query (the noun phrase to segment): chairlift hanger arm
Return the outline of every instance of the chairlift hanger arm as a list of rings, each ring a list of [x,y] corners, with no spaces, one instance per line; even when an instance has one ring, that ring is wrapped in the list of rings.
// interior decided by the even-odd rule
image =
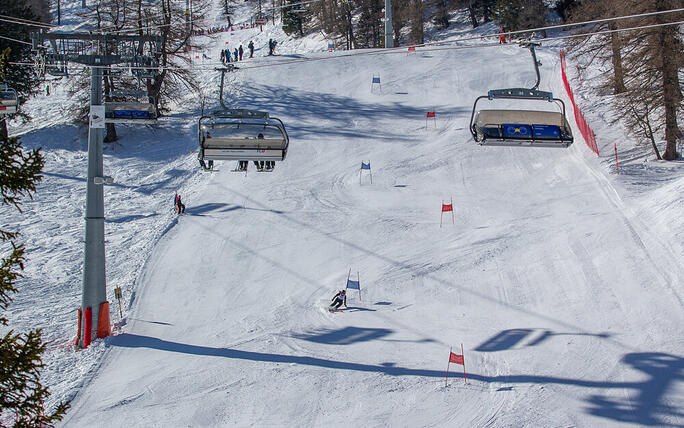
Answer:
[[[223,100],[224,86],[224,81],[225,73],[233,71],[238,68],[231,64],[229,64],[225,67],[220,68],[216,68],[216,70],[221,72],[220,87],[220,95],[219,100],[220,104],[224,109],[228,110],[229,108],[225,105]]]
[[[536,77],[536,81],[535,85],[530,90],[537,90],[541,80],[540,75],[539,67],[541,64],[541,62],[537,60],[535,49],[536,47],[540,47],[541,43],[528,42],[524,42],[520,44],[521,47],[528,48],[530,51],[532,56],[535,69]]]

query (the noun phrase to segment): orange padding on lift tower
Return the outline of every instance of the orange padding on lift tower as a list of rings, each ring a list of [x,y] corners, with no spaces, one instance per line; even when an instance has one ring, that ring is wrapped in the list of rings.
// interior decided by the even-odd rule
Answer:
[[[110,323],[109,304],[108,302],[102,302],[100,306],[99,317],[97,331],[97,338],[103,338],[109,336],[111,333]]]

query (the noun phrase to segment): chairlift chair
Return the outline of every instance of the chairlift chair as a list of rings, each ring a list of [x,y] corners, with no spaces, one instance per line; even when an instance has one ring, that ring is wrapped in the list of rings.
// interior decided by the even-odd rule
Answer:
[[[540,82],[539,66],[534,49],[539,44],[531,43],[524,43],[520,46],[529,48],[533,57],[537,78],[537,82],[532,89],[516,88],[489,90],[488,95],[478,97],[473,106],[470,123],[470,131],[475,141],[480,145],[501,146],[562,147],[569,147],[573,142],[572,132],[566,117],[565,104],[561,99],[555,98],[551,92],[541,91],[537,89]],[[553,103],[561,108],[557,111],[547,111],[516,109],[481,110],[476,113],[478,101],[486,98],[491,101],[504,99],[527,100]]]
[[[267,112],[241,109],[225,109],[200,118],[198,122],[198,128],[199,148],[198,157],[201,167],[205,166],[207,161],[219,160],[256,161],[283,161],[286,156],[289,144],[289,138],[284,125],[280,119],[271,117]]]
[[[156,108],[156,103],[152,102],[153,98],[149,97],[144,91],[113,91],[108,95],[118,97],[129,96],[140,97],[144,96],[148,98],[148,102],[127,101],[105,102],[105,123],[151,124],[156,122],[158,115]]]
[[[17,92],[13,89],[5,85],[0,87],[0,116],[10,115],[16,113],[18,109],[19,105],[19,98]]]

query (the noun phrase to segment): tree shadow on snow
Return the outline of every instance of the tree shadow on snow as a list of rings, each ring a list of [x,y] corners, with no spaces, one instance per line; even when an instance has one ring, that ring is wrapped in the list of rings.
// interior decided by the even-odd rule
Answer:
[[[429,105],[421,106],[407,105],[400,103],[365,103],[355,98],[322,92],[299,90],[283,86],[255,85],[234,101],[241,106],[268,111],[273,116],[282,116],[291,138],[296,139],[309,134],[336,136],[343,138],[368,138],[369,132],[376,138],[398,141],[411,141],[415,139],[401,129],[391,132],[384,128],[378,133],[378,125],[384,121],[404,120],[409,121],[416,120],[421,124],[425,116],[426,112],[436,108],[444,117],[470,113],[470,109]],[[297,118],[304,118],[315,126],[303,126],[296,118],[288,119],[287,116],[292,112],[297,112]],[[356,125],[356,121],[362,121],[361,127]]]
[[[505,374],[490,376],[468,373],[468,380],[500,384],[504,387],[508,387],[512,384],[550,384],[611,390],[630,389],[636,391],[635,395],[620,399],[594,395],[588,398],[588,413],[620,422],[629,422],[651,426],[663,426],[667,425],[662,418],[680,418],[684,416],[680,408],[668,405],[664,400],[667,391],[680,389],[684,380],[684,358],[674,355],[662,353],[629,353],[622,358],[622,362],[643,373],[646,377],[644,381],[622,382],[562,378],[546,376]],[[367,364],[339,361],[315,357],[266,353],[184,344],[151,337],[125,333],[107,338],[107,345],[128,348],[146,348],[185,354],[217,357],[268,363],[282,363],[349,371],[380,373],[390,376],[413,376],[440,379],[445,375],[444,370],[436,370],[400,367],[393,363]],[[460,374],[454,373],[453,378],[459,378]],[[372,334],[385,334],[381,332]]]

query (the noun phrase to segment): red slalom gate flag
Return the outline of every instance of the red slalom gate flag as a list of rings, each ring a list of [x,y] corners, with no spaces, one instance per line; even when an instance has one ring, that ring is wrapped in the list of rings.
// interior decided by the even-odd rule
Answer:
[[[452,214],[452,224],[454,224],[453,204],[453,200],[451,199],[449,204],[444,204],[446,203],[442,202],[442,209],[440,215],[440,228],[442,227],[443,217],[443,213],[446,212],[451,212]]]
[[[461,344],[462,351],[461,355],[453,353],[450,347],[450,352],[448,364],[446,373],[445,382],[445,387],[447,386],[450,364],[453,363],[463,365],[464,383],[467,384],[466,372],[464,359],[463,344]]]
[[[428,125],[428,120],[429,118],[433,118],[435,127],[436,129],[436,112],[434,111],[430,112],[429,110],[426,114],[426,130]]]
[[[464,365],[464,355],[461,354],[461,355],[450,352],[450,355],[449,362],[452,363]]]

